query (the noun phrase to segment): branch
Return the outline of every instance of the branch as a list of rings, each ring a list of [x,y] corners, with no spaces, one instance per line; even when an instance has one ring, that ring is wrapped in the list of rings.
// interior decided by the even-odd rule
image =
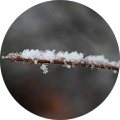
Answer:
[[[93,63],[81,62],[75,62],[60,60],[53,60],[52,62],[48,60],[37,60],[37,63],[46,63],[59,64],[65,64],[65,63],[69,65],[85,66],[90,67],[102,68],[106,69],[115,70],[119,71],[119,67],[109,65],[97,64]],[[34,60],[30,59],[24,59],[19,56],[16,57],[18,58],[8,58],[9,60],[14,61],[22,61],[29,62],[29,64],[33,64],[34,62]]]
[[[32,50],[27,49],[25,50],[22,51],[24,52],[10,53],[6,56],[2,56],[3,59],[10,59],[12,61],[22,61],[29,62],[31,64],[35,63],[35,64],[39,63],[43,63],[41,67],[40,68],[44,71],[42,72],[46,74],[48,72],[48,68],[45,67],[48,65],[44,63],[61,64],[63,64],[65,67],[70,68],[75,66],[84,66],[94,68],[94,67],[99,68],[101,68],[115,70],[114,72],[119,71],[120,63],[120,59],[118,62],[114,61],[110,61],[103,56],[105,55],[93,55],[85,56],[85,58],[83,53],[79,53],[76,51],[74,51],[70,53],[67,52],[69,51],[64,52],[60,51],[56,53],[55,50],[48,50],[42,51],[37,49],[37,50],[30,49]]]

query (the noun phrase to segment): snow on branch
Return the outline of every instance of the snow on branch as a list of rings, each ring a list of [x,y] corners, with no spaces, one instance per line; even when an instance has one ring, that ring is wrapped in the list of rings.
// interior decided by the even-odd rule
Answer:
[[[10,59],[12,61],[22,61],[29,62],[31,64],[37,64],[42,63],[42,66],[40,67],[43,71],[44,74],[48,73],[48,68],[46,66],[49,64],[47,63],[58,64],[64,64],[62,65],[68,68],[74,67],[75,65],[84,66],[90,66],[91,68],[98,67],[96,68],[101,68],[110,69],[114,71],[115,74],[118,70],[119,72],[120,63],[120,59],[118,62],[114,61],[110,61],[103,56],[105,55],[91,55],[84,57],[84,55],[83,53],[79,53],[76,51],[69,53],[67,52],[69,51],[64,52],[60,51],[59,52],[55,52],[55,50],[46,50],[44,51],[36,49],[37,50],[30,49],[32,50],[26,49],[22,51],[24,52],[9,53],[7,56],[2,56],[2,59]]]

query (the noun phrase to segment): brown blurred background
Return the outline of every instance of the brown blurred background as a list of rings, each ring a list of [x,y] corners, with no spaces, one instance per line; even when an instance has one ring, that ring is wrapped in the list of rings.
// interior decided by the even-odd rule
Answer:
[[[112,70],[100,69],[96,69],[91,70],[91,68],[81,67],[77,66],[76,69],[67,69],[61,65],[57,65],[51,64],[48,66],[49,70],[49,74],[43,74],[38,65],[29,65],[28,63],[16,62],[11,62],[8,60],[1,60],[1,68],[3,77],[6,85],[8,89],[12,95],[16,100],[21,105],[28,110],[37,115],[53,119],[67,119],[77,117],[85,114],[97,107],[108,95],[112,89],[115,83],[118,74],[113,74]],[[25,49],[38,49],[42,50],[49,49],[51,50],[56,49],[56,51],[76,51],[84,53],[86,57],[86,55],[99,55],[103,54],[107,59],[112,60],[119,61],[119,52],[117,43],[114,35],[112,31],[108,25],[97,13],[90,9],[80,4],[61,0],[62,1],[52,1],[39,4],[33,7],[26,11],[16,19],[9,29],[4,39],[1,51],[1,55],[6,55],[11,52],[19,52]]]

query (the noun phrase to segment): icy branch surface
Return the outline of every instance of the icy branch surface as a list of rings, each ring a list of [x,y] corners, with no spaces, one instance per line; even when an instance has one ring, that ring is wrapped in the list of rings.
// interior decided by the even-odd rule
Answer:
[[[61,51],[57,52],[54,50],[48,50],[48,49],[44,51],[38,49],[34,50],[35,49],[28,50],[30,49],[26,49],[24,50],[23,51],[23,52],[10,53],[6,56],[2,56],[3,60],[5,58],[13,59],[17,59],[18,56],[23,59],[31,59],[36,65],[38,62],[38,60],[46,60],[51,62],[49,63],[53,63],[55,59],[56,60],[60,60],[64,61],[64,67],[68,67],[66,68],[70,69],[72,65],[73,67],[75,63],[79,63],[79,62],[83,63],[87,63],[91,64],[94,69],[94,64],[108,66],[120,67],[120,59],[118,62],[114,61],[110,61],[103,56],[105,55],[91,55],[84,57],[84,54],[83,53],[79,53],[76,51],[69,53],[68,51],[64,52]],[[43,71],[43,72],[45,75],[48,71],[47,65],[46,64],[42,64],[42,66],[40,67]],[[74,64],[70,65],[69,65],[65,62],[68,61],[66,62],[71,62]]]

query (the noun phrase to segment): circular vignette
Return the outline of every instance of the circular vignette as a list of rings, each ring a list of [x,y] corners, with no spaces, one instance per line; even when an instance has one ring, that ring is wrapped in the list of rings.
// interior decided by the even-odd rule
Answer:
[[[29,111],[39,116],[51,119],[68,119],[78,117],[83,115],[91,111],[101,104],[110,93],[115,83],[118,74],[113,74],[113,72],[109,70],[103,69],[97,69],[91,70],[91,68],[82,67],[78,67],[74,69],[69,70],[58,65],[50,65],[49,68],[50,72],[48,74],[44,75],[39,68],[35,65],[30,66],[26,63],[15,62],[11,63],[10,61],[6,60],[1,60],[1,69],[4,81],[9,91],[16,101],[22,106]],[[119,52],[117,43],[114,35],[111,29],[105,21],[95,12],[89,8],[81,4],[69,1],[49,1],[37,5],[29,9],[19,16],[14,22],[9,29],[4,39],[1,51],[1,55],[6,55],[11,52],[19,52],[27,48],[32,49],[39,49],[43,50],[47,49],[59,51],[70,51],[68,52],[76,51],[81,52],[85,54],[85,56],[90,55],[103,55],[110,60],[119,61]]]

